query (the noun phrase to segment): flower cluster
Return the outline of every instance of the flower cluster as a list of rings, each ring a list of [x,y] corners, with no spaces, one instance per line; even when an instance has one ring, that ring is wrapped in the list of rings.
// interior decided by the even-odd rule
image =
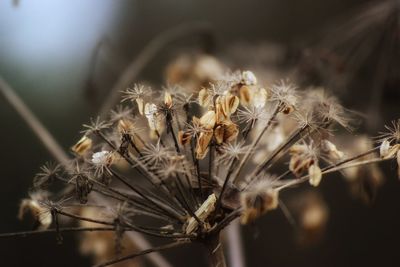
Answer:
[[[351,113],[344,109],[335,98],[319,88],[300,90],[288,81],[283,81],[267,86],[260,85],[254,73],[250,71],[227,73],[222,78],[191,94],[176,87],[169,87],[159,91],[152,91],[148,86],[138,85],[125,91],[121,106],[111,112],[111,119],[103,121],[98,119],[85,126],[84,136],[71,148],[76,157],[69,166],[46,169],[39,177],[42,182],[34,184],[37,190],[43,190],[50,177],[69,185],[59,194],[46,194],[41,197],[53,200],[47,202],[35,196],[22,202],[21,211],[30,209],[42,228],[47,228],[60,216],[111,227],[118,237],[129,231],[135,231],[180,242],[206,242],[210,238],[217,236],[230,222],[240,217],[241,224],[248,224],[264,214],[281,206],[280,193],[306,181],[313,186],[319,186],[326,174],[336,171],[357,168],[396,157],[400,162],[400,121],[395,122],[379,139],[380,144],[374,148],[352,156],[335,144],[334,130],[336,126],[350,130]],[[81,215],[76,213],[76,199],[80,204]],[[324,211],[320,219],[311,221],[325,221],[326,216]],[[88,207],[99,212],[83,212]],[[107,205],[96,205],[101,199]],[[372,155],[378,151],[382,157]]]

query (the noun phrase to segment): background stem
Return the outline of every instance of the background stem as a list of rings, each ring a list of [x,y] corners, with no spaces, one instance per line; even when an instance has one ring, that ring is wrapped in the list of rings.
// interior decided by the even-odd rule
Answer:
[[[223,247],[221,242],[220,244],[220,233],[216,233],[216,234],[209,236],[206,241],[205,244],[208,250],[209,260],[210,267],[226,267],[225,257]]]

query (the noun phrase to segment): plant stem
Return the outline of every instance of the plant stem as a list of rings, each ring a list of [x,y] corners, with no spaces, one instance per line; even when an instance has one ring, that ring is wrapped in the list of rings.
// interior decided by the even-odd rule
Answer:
[[[209,236],[205,241],[205,245],[208,251],[209,261],[210,259],[209,266],[212,267],[226,267],[225,257],[223,249],[222,243],[220,243],[220,234],[219,232]]]

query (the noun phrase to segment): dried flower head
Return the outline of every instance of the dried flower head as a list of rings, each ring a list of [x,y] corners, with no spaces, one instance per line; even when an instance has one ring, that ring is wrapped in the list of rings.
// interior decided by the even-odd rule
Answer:
[[[101,225],[114,232],[118,253],[122,248],[122,242],[125,232],[134,231],[155,237],[173,240],[167,247],[192,242],[212,244],[228,224],[239,217],[243,224],[249,224],[269,211],[282,207],[279,200],[280,192],[305,182],[317,187],[326,173],[358,168],[353,175],[360,176],[361,167],[396,157],[400,162],[398,123],[388,129],[389,133],[383,134],[380,147],[362,151],[355,155],[339,150],[334,137],[333,127],[340,125],[349,128],[347,112],[334,97],[328,96],[320,90],[310,90],[305,93],[299,93],[296,85],[283,81],[275,84],[270,88],[264,87],[251,71],[238,71],[224,76],[220,80],[198,86],[197,105],[190,95],[179,91],[178,87],[169,86],[153,94],[148,87],[140,85],[126,91],[123,100],[128,100],[128,106],[112,112],[111,119],[103,121],[98,118],[86,127],[84,138],[73,147],[77,157],[73,162],[75,167],[67,166],[63,171],[43,169],[43,174],[36,179],[38,184],[43,184],[51,177],[56,176],[56,180],[75,187],[75,196],[71,197],[71,187],[67,187],[59,194],[52,195],[48,205],[42,206],[40,201],[34,198],[24,201],[21,210],[30,209],[44,227],[49,227],[53,220],[59,232],[58,215]],[[86,207],[100,198],[105,200],[95,214],[83,212],[79,216],[55,204],[64,199],[66,204],[78,204]],[[323,224],[325,217],[322,210],[310,209],[301,221],[305,228],[311,229]],[[47,215],[43,219],[39,219],[38,213]],[[122,261],[124,257],[105,264]],[[373,155],[380,150],[382,157]],[[213,251],[210,258],[217,257]],[[214,246],[211,251],[219,250]],[[371,178],[369,184],[375,184]]]

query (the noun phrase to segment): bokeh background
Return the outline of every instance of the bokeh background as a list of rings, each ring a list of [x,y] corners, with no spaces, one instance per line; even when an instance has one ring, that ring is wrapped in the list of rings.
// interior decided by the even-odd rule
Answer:
[[[231,68],[255,68],[276,73],[295,73],[301,85],[326,85],[336,92],[348,108],[352,108],[362,113],[367,122],[359,125],[361,130],[371,133],[383,128],[383,124],[400,117],[399,55],[400,21],[400,1],[325,0],[321,1],[312,0],[216,1],[206,0],[200,1],[156,0],[151,1],[77,0],[0,0],[0,75],[26,103],[66,150],[78,139],[81,125],[96,115],[109,90],[129,63],[133,61],[153,38],[174,26],[203,21],[211,26],[213,39],[207,50]],[[387,177],[385,184],[379,191],[373,203],[367,205],[351,196],[345,182],[338,176],[329,179],[321,185],[322,194],[331,212],[325,235],[320,242],[311,246],[299,246],[293,228],[280,212],[274,212],[262,218],[254,225],[243,228],[243,235],[247,266],[400,266],[398,254],[400,235],[400,183],[396,176],[396,165],[388,163],[382,165]],[[26,197],[33,177],[43,163],[51,159],[50,155],[10,105],[0,95],[0,208],[2,212],[0,219],[0,232],[29,230],[31,225],[17,220],[16,216],[20,199]],[[54,236],[47,235],[24,238],[0,239],[0,266],[90,266],[90,258],[81,255],[78,250],[77,237],[66,233],[63,244],[58,246]],[[199,37],[187,36],[175,41],[163,48],[138,75],[137,81],[145,80],[157,85],[163,84],[165,66],[183,51],[190,54],[205,47]],[[205,266],[206,259],[199,245],[164,253],[177,266]],[[352,68],[345,68],[346,62],[352,62]],[[370,12],[359,14],[369,7]],[[335,56],[325,51],[336,51]]]

